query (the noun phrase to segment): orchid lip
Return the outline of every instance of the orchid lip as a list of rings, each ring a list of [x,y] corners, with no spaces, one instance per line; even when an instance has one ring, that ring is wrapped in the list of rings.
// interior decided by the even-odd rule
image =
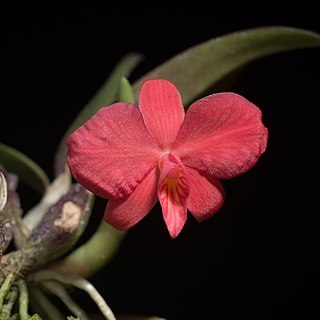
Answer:
[[[163,212],[163,216],[168,228],[170,234],[173,238],[177,236],[181,230],[186,220],[187,214],[187,201],[190,190],[189,182],[182,164],[179,158],[173,152],[168,152],[163,154],[158,163],[159,170],[160,172],[158,184],[158,196]]]

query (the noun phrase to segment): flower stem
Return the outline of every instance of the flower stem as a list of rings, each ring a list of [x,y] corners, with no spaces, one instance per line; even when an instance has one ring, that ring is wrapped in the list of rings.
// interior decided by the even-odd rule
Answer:
[[[14,275],[11,273],[9,273],[6,277],[0,288],[0,310],[1,312],[4,300],[10,289],[14,280]]]
[[[72,313],[80,319],[83,320],[89,320],[88,316],[86,314],[79,305],[75,303],[63,286],[56,282],[50,281],[46,282],[45,281],[42,285],[49,291],[57,296],[68,308]]]
[[[70,274],[62,273],[49,270],[43,270],[29,276],[29,280],[36,282],[41,282],[51,280],[55,280],[59,282],[67,284],[72,285],[88,293],[88,294],[96,304],[104,316],[108,320],[116,320],[116,319],[112,311],[103,298],[90,282],[80,277]]]

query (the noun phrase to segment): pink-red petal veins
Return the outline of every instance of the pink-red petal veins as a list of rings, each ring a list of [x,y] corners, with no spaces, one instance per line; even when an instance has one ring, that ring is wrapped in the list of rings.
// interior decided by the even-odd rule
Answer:
[[[179,131],[184,118],[185,113],[180,94],[176,87],[170,81],[159,79],[152,79],[144,82],[141,87],[139,97],[139,108],[142,114],[146,128],[150,134],[158,144],[162,150],[166,150],[170,149]]]
[[[234,93],[220,93],[208,96],[199,100],[192,104],[187,113],[179,133],[172,149],[185,165],[194,168],[202,173],[206,173],[217,178],[228,179],[239,175],[245,172],[255,164],[260,156],[266,149],[268,133],[262,122],[262,115],[260,109],[243,97]]]
[[[151,210],[158,200],[157,193],[158,169],[154,168],[139,184],[131,194],[127,198],[119,200],[109,200],[106,209],[104,217],[105,221],[110,224],[114,227],[119,230],[124,230],[128,229],[133,226],[146,216]]]
[[[94,193],[102,197],[116,199],[120,199],[128,196],[152,169],[156,167],[160,152],[159,148],[155,143],[145,128],[141,114],[136,106],[125,103],[117,103],[108,107],[102,108],[91,118],[83,125],[76,130],[67,138],[66,143],[68,147],[68,160],[69,166],[74,177],[79,183]]]
[[[224,202],[224,198],[225,194],[224,189],[220,182],[216,179],[212,177],[207,176],[205,177],[195,170],[186,166],[185,167],[186,172],[190,185],[190,191],[187,204],[188,209],[195,218],[200,222],[209,218],[215,214],[222,206]]]
[[[187,218],[187,202],[190,188],[187,176],[183,166],[179,158],[169,152],[168,154],[163,155],[159,162],[160,175],[158,185],[158,196],[162,209],[164,219],[171,237],[174,238],[178,236],[184,225]]]

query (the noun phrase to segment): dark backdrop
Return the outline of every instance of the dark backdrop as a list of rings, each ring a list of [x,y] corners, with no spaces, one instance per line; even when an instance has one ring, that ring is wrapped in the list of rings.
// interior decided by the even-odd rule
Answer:
[[[310,117],[318,107],[319,49],[307,49],[276,55],[256,61],[246,68],[232,90],[243,95],[260,107],[264,115],[264,121],[270,132],[269,147],[254,168],[241,177],[223,183],[226,190],[226,203],[214,218],[199,224],[190,216],[180,236],[174,240],[170,239],[161,216],[159,205],[140,223],[130,231],[111,263],[91,280],[105,297],[116,313],[156,314],[172,320],[193,319],[220,319],[243,318],[262,319],[289,318],[295,314],[306,320],[318,314],[318,302],[313,293],[315,277],[313,213],[304,209],[307,199],[302,195],[307,186],[303,179],[312,169],[308,166],[310,154],[304,144],[310,137],[307,131]],[[236,30],[267,25],[284,25],[319,31],[317,19],[220,19],[205,12],[174,12],[164,14],[89,10],[66,12],[55,12],[41,9],[29,13],[15,12],[4,23],[1,50],[1,88],[0,140],[22,151],[39,163],[52,179],[52,163],[55,149],[65,130],[79,111],[96,91],[123,54],[133,51],[144,53],[145,59],[129,80],[135,80],[146,71],[192,45]],[[22,207],[27,210],[38,198],[21,186]],[[93,219],[88,232],[92,231],[103,213],[105,201],[98,198]],[[88,302],[86,307],[95,313],[95,306]],[[80,300],[86,296],[79,294]]]

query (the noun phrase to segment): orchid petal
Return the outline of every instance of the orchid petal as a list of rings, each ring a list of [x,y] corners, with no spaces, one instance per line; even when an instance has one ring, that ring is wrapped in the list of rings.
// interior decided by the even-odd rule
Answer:
[[[166,150],[170,149],[179,131],[185,114],[179,91],[170,81],[159,79],[146,80],[142,85],[139,96],[139,107],[143,117],[146,128],[150,134],[158,144],[162,150]]]
[[[208,96],[199,100],[192,104],[187,113],[183,124],[172,149],[185,165],[206,173],[217,178],[228,179],[239,175],[250,169],[257,161],[259,157],[265,150],[267,143],[268,132],[261,120],[262,116],[259,108],[241,96],[234,93],[221,93]]]
[[[102,108],[82,126],[73,132],[68,138],[66,142],[68,146],[68,158],[69,166],[74,177],[81,184],[94,193],[102,197],[116,199],[126,198],[151,170],[157,166],[157,162],[159,158],[160,150],[152,139],[144,126],[142,117],[137,107],[127,103],[117,103],[106,108]]]
[[[190,191],[187,204],[188,209],[195,218],[200,222],[209,218],[215,214],[222,207],[224,200],[224,189],[220,182],[216,179],[212,177],[207,176],[203,176],[195,170],[186,166],[185,167],[186,171],[190,185]]]
[[[187,219],[187,203],[189,192],[189,183],[183,166],[181,162],[177,157],[170,153],[163,156],[159,161],[160,175],[158,185],[158,196],[162,209],[164,219],[171,237],[174,238],[180,233]]]
[[[128,229],[137,223],[149,213],[158,200],[157,195],[157,191],[158,169],[154,168],[139,184],[131,194],[128,198],[119,200],[109,200],[105,213],[104,218],[106,222],[110,224],[117,229],[122,230]]]

